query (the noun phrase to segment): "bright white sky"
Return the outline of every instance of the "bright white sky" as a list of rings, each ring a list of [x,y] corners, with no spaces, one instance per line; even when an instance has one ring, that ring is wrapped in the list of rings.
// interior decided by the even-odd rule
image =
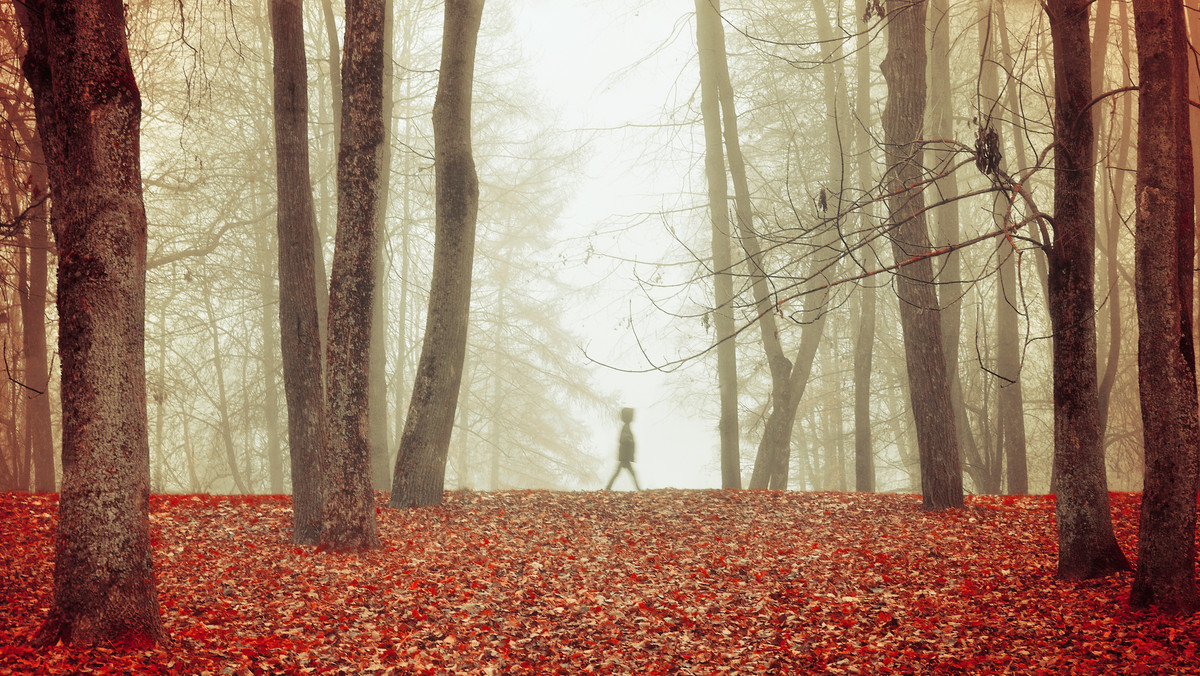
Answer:
[[[596,289],[596,301],[580,309],[569,325],[596,359],[628,368],[646,367],[627,322],[632,306],[638,335],[650,354],[662,358],[679,354],[678,326],[670,327],[665,316],[646,311],[646,299],[638,287],[633,263],[616,263],[610,256],[647,261],[680,258],[659,219],[640,220],[636,215],[689,204],[690,198],[680,196],[688,183],[690,131],[685,130],[671,158],[662,152],[677,132],[671,129],[628,128],[624,125],[658,125],[691,97],[697,80],[692,3],[655,0],[522,0],[512,8],[517,23],[515,37],[542,101],[556,113],[561,131],[603,129],[589,147],[581,185],[562,215],[562,232],[571,260],[580,260],[590,241],[599,254],[570,281]],[[687,379],[707,379],[703,374],[624,373],[596,367],[596,380],[604,391],[614,392],[611,415],[592,421],[595,452],[602,460],[602,482],[615,467],[619,407],[631,406],[638,410],[633,428],[638,444],[636,469],[643,487],[720,487],[715,411],[699,412],[714,396],[679,397]],[[614,488],[632,488],[627,474],[623,474]],[[643,275],[652,274],[648,266],[637,266]],[[689,330],[702,333],[698,320]]]

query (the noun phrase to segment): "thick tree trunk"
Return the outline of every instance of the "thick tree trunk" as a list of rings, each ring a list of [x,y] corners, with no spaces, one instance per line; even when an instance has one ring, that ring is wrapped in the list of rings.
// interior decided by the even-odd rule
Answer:
[[[701,76],[701,108],[706,142],[705,167],[711,220],[712,268],[714,279],[714,322],[720,407],[719,431],[722,480],[722,488],[741,488],[738,410],[738,392],[736,360],[736,343],[732,308],[733,302],[732,257],[730,246],[731,229],[726,205],[728,190],[721,133],[720,96],[718,78],[719,61],[724,53],[719,4],[711,0],[696,0],[697,36]]]
[[[1088,0],[1049,0],[1047,6],[1054,48],[1056,143],[1054,153],[1054,243],[1048,247],[1049,271],[1049,307],[1054,336],[1053,347],[1055,452],[1053,469],[1058,483],[1056,508],[1059,542],[1058,576],[1063,579],[1087,579],[1130,568],[1114,538],[1110,514],[1105,466],[1098,425],[1097,371],[1093,281],[1095,228],[1093,131],[1091,117],[1083,112],[1091,97],[1090,49],[1088,27]]]
[[[392,0],[384,0],[384,50],[382,104],[383,138],[379,153],[379,203],[376,216],[377,245],[375,255],[375,292],[372,314],[369,379],[369,434],[372,486],[376,490],[391,490],[391,468],[387,429],[386,338],[387,316],[387,265],[384,259],[384,242],[387,237],[386,216],[390,200],[393,115],[394,108],[393,89],[393,35],[394,9]]]
[[[48,618],[35,637],[35,643],[112,644],[143,649],[164,640],[152,564],[148,513],[149,465],[144,353],[146,221],[142,198],[139,153],[141,101],[126,48],[124,6],[119,2],[45,2],[31,0],[16,5],[29,47],[22,64],[35,96],[38,122],[49,163],[60,262],[57,292],[63,416],[63,482],[59,501],[53,594]]]
[[[903,268],[897,283],[911,400],[917,435],[924,509],[960,508],[963,502],[961,470],[953,418],[945,413],[952,410],[937,300],[933,287],[932,260],[925,258]],[[888,97],[883,117],[887,157],[891,234],[894,256],[898,263],[928,252],[930,247],[924,215],[924,200],[919,183],[923,176],[920,136],[925,104],[925,2],[910,3],[905,0],[888,0],[888,53],[881,67],[888,85]]]
[[[1145,448],[1145,478],[1139,526],[1138,567],[1129,598],[1133,607],[1155,607],[1168,614],[1190,614],[1200,609],[1195,580],[1195,542],[1197,479],[1197,446],[1200,441],[1192,327],[1194,232],[1193,162],[1188,111],[1188,55],[1182,3],[1133,0],[1139,66],[1139,108],[1135,246],[1139,381]]]
[[[471,147],[471,106],[475,53],[484,0],[447,0],[445,5],[443,47],[438,89],[433,112],[435,149],[436,201],[435,249],[426,329],[409,409],[395,467],[390,505],[399,508],[439,504],[443,496],[447,455],[465,358],[479,189]]]
[[[369,427],[369,396],[371,331],[378,257],[379,157],[384,137],[383,106],[384,0],[353,0],[347,3],[343,80],[342,131],[338,165],[338,219],[330,291],[329,338],[326,363],[326,384],[329,436],[322,465],[322,524],[319,543],[322,548],[338,551],[376,548],[380,546],[371,478]]]
[[[274,97],[278,216],[281,351],[288,416],[288,432],[294,515],[293,541],[298,544],[317,544],[321,524],[321,464],[327,433],[327,427],[316,287],[315,219],[310,179],[307,134],[307,69],[304,52],[302,0],[271,0],[271,32],[274,44]]]

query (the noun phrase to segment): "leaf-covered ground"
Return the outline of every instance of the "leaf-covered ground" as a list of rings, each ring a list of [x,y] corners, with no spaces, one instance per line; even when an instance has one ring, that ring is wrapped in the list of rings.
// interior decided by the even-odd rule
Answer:
[[[106,650],[30,649],[28,640],[47,610],[51,587],[55,495],[0,494],[0,673],[204,673],[655,674],[790,673],[913,674],[1200,674],[1200,616],[1178,621],[1126,609],[1130,574],[1080,584],[1056,582],[1052,498],[973,498],[962,512],[922,513],[917,496],[664,490],[638,493],[451,493],[441,507],[404,511],[380,510],[383,550],[361,554],[329,554],[290,545],[290,507],[286,497],[154,496],[152,503],[155,561],[164,622],[172,643],[163,649],[122,654]],[[1133,556],[1139,495],[1113,495],[1117,536]]]

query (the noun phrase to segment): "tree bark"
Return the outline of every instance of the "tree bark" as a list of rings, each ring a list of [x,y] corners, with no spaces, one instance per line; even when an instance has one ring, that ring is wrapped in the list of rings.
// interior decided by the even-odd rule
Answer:
[[[329,426],[329,437],[322,465],[322,523],[319,547],[336,551],[380,548],[371,476],[369,428],[369,394],[371,331],[378,257],[379,157],[384,137],[383,108],[384,0],[351,0],[347,5],[343,74],[342,131],[338,163],[338,219],[330,291],[329,337],[326,362],[326,390]]]
[[[727,206],[728,189],[721,134],[719,87],[717,80],[718,62],[724,52],[718,0],[696,0],[697,36],[701,76],[701,108],[706,142],[705,167],[711,220],[712,268],[714,279],[714,322],[720,407],[719,431],[722,480],[722,488],[741,488],[738,410],[738,392],[736,358],[736,342],[733,315],[732,255],[730,248],[731,231]]]
[[[395,467],[390,505],[399,508],[439,504],[443,496],[447,453],[452,432],[465,355],[469,313],[474,243],[478,208],[479,188],[471,147],[471,106],[475,53],[484,0],[446,0],[444,16],[444,32],[439,82],[433,113],[435,150],[436,212],[435,248],[426,329],[408,413]]]
[[[393,91],[393,41],[394,3],[390,0],[384,0],[382,117],[383,137],[379,152],[379,201],[376,217],[377,244],[375,254],[375,279],[376,291],[373,302],[370,346],[369,393],[369,434],[372,487],[376,490],[389,490],[391,486],[391,468],[387,429],[386,338],[387,316],[387,265],[385,260],[383,243],[387,236],[386,218],[390,198],[392,150],[391,146],[394,104]]]
[[[1054,242],[1046,248],[1049,262],[1049,308],[1053,332],[1053,387],[1055,440],[1054,471],[1057,481],[1056,511],[1059,541],[1058,578],[1063,579],[1087,579],[1130,568],[1112,532],[1103,448],[1099,436],[1093,277],[1095,232],[1093,131],[1091,117],[1083,112],[1091,97],[1090,49],[1088,27],[1088,0],[1048,0],[1046,7],[1053,39],[1055,79]]]
[[[1138,566],[1129,598],[1132,607],[1155,607],[1167,614],[1189,615],[1200,609],[1195,580],[1195,542],[1197,479],[1197,446],[1200,441],[1192,325],[1194,233],[1192,156],[1188,104],[1188,51],[1182,3],[1133,0],[1139,68],[1139,109],[1135,247],[1139,382],[1145,445],[1145,472],[1138,541]]]
[[[149,521],[149,463],[144,354],[146,222],[141,186],[139,151],[141,101],[126,47],[124,7],[117,0],[78,2],[29,0],[16,6],[28,46],[22,66],[33,91],[40,131],[47,149],[60,260],[57,293],[63,417],[63,476],[56,534],[54,587],[49,615],[33,640],[38,644],[110,644],[143,650],[164,640],[152,563]]]
[[[906,0],[888,0],[888,53],[881,67],[889,88],[883,119],[887,155],[890,222],[894,258],[902,262],[931,250],[924,215],[924,200],[919,183],[923,178],[923,154],[920,137],[925,105],[925,2],[910,3]],[[953,418],[944,413],[953,410],[943,348],[937,298],[933,289],[932,260],[925,258],[902,269],[897,284],[911,398],[917,433],[924,509],[960,508],[963,503],[961,470]]]
[[[320,331],[316,290],[317,282],[315,260],[316,228],[309,168],[307,133],[307,69],[304,50],[302,0],[271,0],[270,10],[274,57],[273,72],[278,214],[281,351],[288,416],[288,432],[293,501],[293,541],[298,544],[317,544],[321,523],[321,464],[327,432]]]

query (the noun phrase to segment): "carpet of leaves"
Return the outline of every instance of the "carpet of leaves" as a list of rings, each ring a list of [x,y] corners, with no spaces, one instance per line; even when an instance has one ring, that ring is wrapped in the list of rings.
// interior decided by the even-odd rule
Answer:
[[[171,644],[155,650],[122,653],[106,649],[31,648],[28,644],[50,601],[56,495],[0,494],[0,673],[114,673],[253,674],[278,673],[517,674],[521,673],[702,674],[743,673],[926,674],[1200,674],[1200,617],[1173,619],[1127,610],[1130,573],[1082,583],[1055,582],[1054,505],[1051,497],[975,497],[960,511],[924,513],[917,496],[661,490],[636,493],[454,492],[439,507],[394,511],[379,494],[382,550],[353,554],[324,553],[290,544],[290,501],[285,496],[153,496],[151,516],[162,615]],[[1113,494],[1114,525],[1126,553],[1134,555],[1139,495]]]

